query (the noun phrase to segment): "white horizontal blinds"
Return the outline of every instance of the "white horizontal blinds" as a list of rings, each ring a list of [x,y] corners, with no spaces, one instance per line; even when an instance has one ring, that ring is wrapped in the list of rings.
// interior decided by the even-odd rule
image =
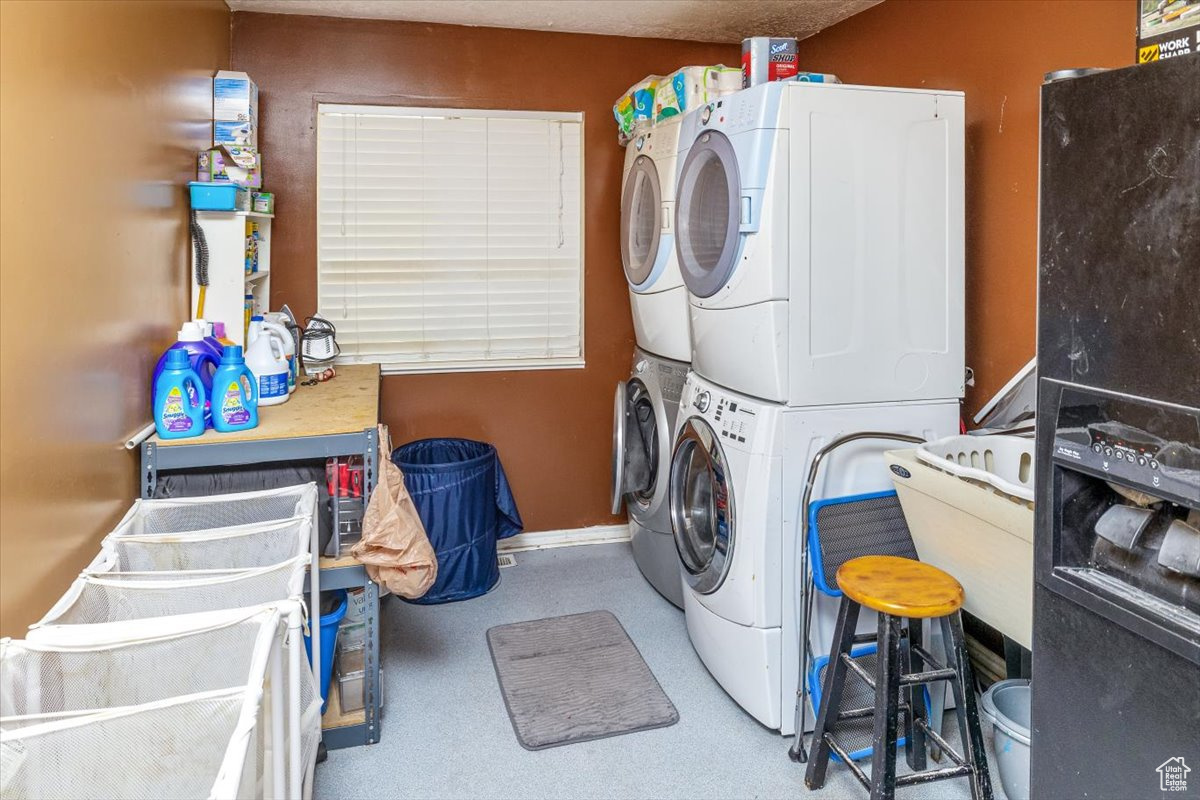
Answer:
[[[354,361],[378,361],[395,370],[564,366],[582,363],[581,316],[581,123],[577,115],[540,118],[533,115],[487,116],[485,112],[379,110],[321,106],[318,125],[318,312],[336,325],[344,359]]]

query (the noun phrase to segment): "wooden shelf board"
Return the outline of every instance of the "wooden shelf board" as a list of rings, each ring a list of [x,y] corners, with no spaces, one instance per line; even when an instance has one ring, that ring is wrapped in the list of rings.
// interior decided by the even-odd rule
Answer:
[[[365,709],[348,712],[343,712],[340,707],[340,695],[336,683],[336,676],[330,678],[329,696],[326,711],[322,718],[322,729],[325,730],[362,724],[366,721]]]
[[[259,425],[254,429],[229,433],[208,430],[202,436],[161,441],[156,434],[150,439],[159,447],[218,444],[355,433],[374,428],[378,422],[380,382],[380,368],[378,364],[338,365],[336,377],[329,381],[311,386],[299,385],[290,399],[282,405],[259,407]]]

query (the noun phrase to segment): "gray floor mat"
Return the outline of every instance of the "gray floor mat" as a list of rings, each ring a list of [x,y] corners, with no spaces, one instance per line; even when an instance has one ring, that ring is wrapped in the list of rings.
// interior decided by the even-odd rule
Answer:
[[[519,743],[528,750],[535,750],[674,725],[680,716],[617,618],[608,611],[595,611],[497,626],[487,630],[487,639],[507,710]]]

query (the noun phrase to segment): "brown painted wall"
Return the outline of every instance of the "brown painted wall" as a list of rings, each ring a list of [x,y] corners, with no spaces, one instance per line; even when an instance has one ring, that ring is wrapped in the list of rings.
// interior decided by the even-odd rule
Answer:
[[[529,530],[570,528],[617,521],[607,513],[614,383],[628,375],[634,337],[625,284],[617,252],[619,195],[624,150],[618,146],[610,105],[633,81],[686,64],[738,63],[738,46],[378,21],[234,13],[232,68],[248,71],[260,87],[265,184],[277,194],[272,285],[273,306],[286,302],[301,315],[313,313],[316,303],[314,106],[318,100],[425,106],[580,111],[585,113],[585,309],[586,369],[387,377],[383,380],[382,410],[396,444],[426,436],[467,436],[497,444]]]
[[[6,2],[0,6],[0,297],[0,633],[17,637],[60,596],[137,493],[135,458],[121,448],[128,435],[149,421],[148,378],[155,359],[188,311],[186,207],[181,186],[194,168],[195,151],[209,141],[210,75],[229,62],[229,11],[220,0],[174,3],[100,2],[88,3]]]
[[[1033,356],[1035,344],[1039,88],[1045,71],[1082,66],[1117,67],[1132,64],[1134,51],[1135,3],[1127,0],[889,0],[799,43],[802,69],[836,73],[844,82],[964,90],[966,95],[966,177],[967,363],[975,369],[977,384],[967,395],[966,410],[970,416]]]

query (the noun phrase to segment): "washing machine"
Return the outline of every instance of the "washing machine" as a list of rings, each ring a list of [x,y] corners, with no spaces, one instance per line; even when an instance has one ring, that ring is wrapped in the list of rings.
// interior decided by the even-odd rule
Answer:
[[[844,433],[877,430],[935,438],[957,432],[959,410],[957,399],[922,402],[848,404],[801,408],[772,403],[724,388],[692,371],[684,383],[671,461],[668,502],[676,548],[683,568],[685,621],[693,646],[710,673],[737,703],[764,725],[788,735],[793,734],[799,657],[800,628],[797,539],[802,512],[800,502],[811,461],[820,448]],[[863,440],[838,449],[825,461],[812,497],[839,497],[893,488],[881,453],[895,442]],[[836,614],[836,600],[817,594],[811,634],[814,653],[828,653]]]
[[[695,371],[717,384],[751,396],[797,406],[961,398],[964,390],[964,97],[960,92],[772,81],[713,101],[682,118],[676,183],[675,242],[681,276],[689,292]]]
[[[683,604],[681,568],[674,544],[667,501],[668,477],[672,440],[682,388],[689,368],[686,363],[658,357],[637,348],[629,379],[618,384],[614,406],[612,490],[612,512],[618,515],[624,508],[628,513],[632,548],[636,564],[652,586],[670,602],[681,608]]]
[[[628,285],[637,345],[645,352],[684,363],[691,360],[690,314],[687,293],[678,269],[674,240],[674,215],[676,160],[681,118],[674,117],[658,123],[632,140],[627,146],[621,200],[620,253]]]

